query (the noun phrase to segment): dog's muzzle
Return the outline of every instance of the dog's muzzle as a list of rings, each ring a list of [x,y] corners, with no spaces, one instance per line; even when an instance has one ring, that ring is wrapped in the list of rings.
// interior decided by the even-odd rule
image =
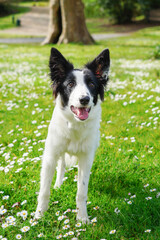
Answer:
[[[79,107],[74,107],[72,104],[71,109],[72,113],[73,112],[76,117],[77,118],[82,121],[86,120],[89,116],[89,111],[90,113],[91,108],[83,107],[77,108]]]

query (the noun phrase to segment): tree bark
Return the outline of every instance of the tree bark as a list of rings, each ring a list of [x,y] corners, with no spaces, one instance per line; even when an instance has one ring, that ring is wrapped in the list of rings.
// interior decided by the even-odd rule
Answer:
[[[84,44],[90,44],[94,42],[93,38],[92,38],[87,29],[85,21],[84,10],[84,6],[82,2],[82,0],[50,0],[50,16],[48,32],[47,36],[43,43],[43,44],[52,43],[59,43],[57,44],[63,43],[76,42],[76,43],[80,42]]]

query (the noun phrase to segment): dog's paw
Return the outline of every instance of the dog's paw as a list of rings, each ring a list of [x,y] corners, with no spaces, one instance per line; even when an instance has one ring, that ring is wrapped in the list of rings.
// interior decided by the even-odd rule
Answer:
[[[88,215],[83,215],[77,214],[77,221],[83,222],[81,223],[84,224],[89,224],[90,222],[89,217],[88,219]]]
[[[46,205],[44,209],[44,207],[42,208],[41,208],[38,206],[35,213],[34,219],[39,219],[43,217],[45,211],[48,209],[48,205]]]
[[[43,215],[43,212],[42,214],[40,210],[36,210],[34,218],[36,220],[40,219]]]
[[[61,186],[61,184],[57,183],[55,183],[54,188],[55,189],[59,189]]]

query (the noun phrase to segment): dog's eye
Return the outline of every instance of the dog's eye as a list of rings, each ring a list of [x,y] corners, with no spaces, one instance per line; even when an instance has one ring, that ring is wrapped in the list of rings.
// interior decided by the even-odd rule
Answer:
[[[95,86],[93,82],[91,82],[88,84],[90,88],[94,88]]]
[[[70,88],[72,88],[74,86],[74,82],[69,82],[67,86]]]

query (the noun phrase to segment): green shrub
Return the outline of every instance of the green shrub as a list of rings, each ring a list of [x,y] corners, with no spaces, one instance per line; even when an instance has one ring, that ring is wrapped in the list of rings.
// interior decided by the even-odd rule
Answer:
[[[18,0],[19,1],[11,0],[0,0],[0,17],[6,16],[10,14],[17,13],[17,12],[16,8],[11,4],[13,3],[17,3],[20,1]]]
[[[96,0],[89,0],[85,1],[83,0],[83,2],[85,6],[85,16],[88,18],[90,18],[103,17],[107,15],[107,12],[105,8],[104,10],[104,7],[99,5]]]
[[[114,0],[98,0],[99,4],[102,6],[106,9],[107,9],[110,15],[113,16],[116,22],[121,24],[131,22],[132,19],[135,13],[136,6],[136,2],[138,1],[132,0],[118,0],[120,1]]]
[[[157,45],[153,53],[153,57],[156,59],[160,59],[160,45]]]

